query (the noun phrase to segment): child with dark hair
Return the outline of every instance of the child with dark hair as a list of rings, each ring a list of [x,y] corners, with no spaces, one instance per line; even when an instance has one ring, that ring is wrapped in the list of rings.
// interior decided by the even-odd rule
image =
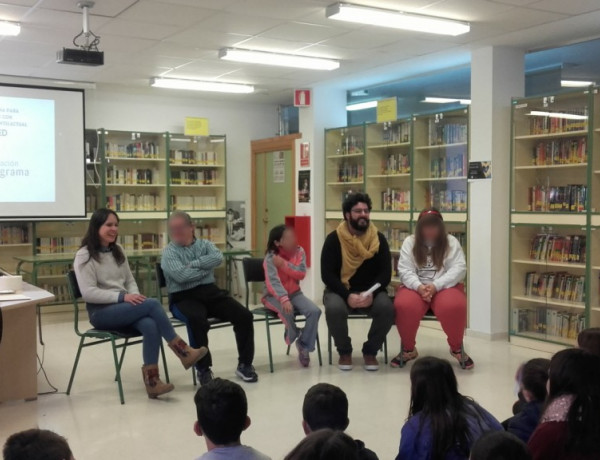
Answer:
[[[409,417],[402,429],[399,453],[395,460],[412,460],[416,459],[439,460],[468,460],[473,443],[485,432],[502,430],[500,423],[488,412],[471,399],[459,393],[456,377],[451,365],[447,360],[431,357],[425,357],[416,361],[411,370],[411,397]]]
[[[548,397],[545,409],[540,422],[528,444],[533,460],[596,460],[600,458],[600,357],[580,349],[566,349],[555,354],[550,363]]]
[[[525,363],[520,370],[520,391],[524,401],[518,413],[507,421],[507,431],[513,434],[526,443],[527,443],[535,430],[539,422],[547,395],[547,385],[550,360],[542,358],[536,358]]]
[[[250,447],[241,445],[241,433],[250,426],[251,421],[247,414],[248,405],[244,390],[236,383],[219,378],[215,378],[200,388],[197,392],[194,399],[196,406],[197,420],[193,427],[196,434],[205,438],[208,451],[197,460],[216,460],[225,459],[248,460],[270,460],[270,458]]]
[[[470,460],[531,460],[531,456],[527,449],[527,445],[521,440],[512,434],[506,432],[498,431],[496,432],[490,432],[483,435],[475,442],[471,451]]]
[[[12,434],[7,440],[3,449],[3,460],[73,460],[73,456],[69,446],[65,438],[49,430],[33,429]]]
[[[262,299],[264,306],[278,314],[285,327],[284,339],[287,345],[296,342],[299,360],[302,366],[308,367],[310,362],[309,353],[315,350],[319,319],[321,315],[321,311],[317,305],[303,294],[300,288],[300,281],[306,276],[306,265],[304,249],[298,245],[294,229],[283,225],[279,225],[270,230],[266,254],[263,265],[265,273],[265,293]],[[295,324],[295,314],[302,314],[305,318],[305,329],[299,329]]]
[[[596,327],[597,328],[590,328],[586,329],[579,333],[578,338],[577,336],[578,347],[591,353],[597,356],[600,356],[600,328]]]
[[[354,441],[347,435],[340,431],[336,431],[329,429],[322,429],[310,434],[295,447],[283,460],[359,460]]]
[[[346,430],[349,424],[348,411],[348,400],[346,395],[342,389],[336,386],[326,383],[318,383],[310,388],[305,396],[302,410],[303,414],[303,420],[302,424],[306,435],[318,430],[327,429],[337,430],[342,432]],[[378,458],[374,452],[366,448],[363,442],[359,440],[355,440],[359,460],[377,460]]]

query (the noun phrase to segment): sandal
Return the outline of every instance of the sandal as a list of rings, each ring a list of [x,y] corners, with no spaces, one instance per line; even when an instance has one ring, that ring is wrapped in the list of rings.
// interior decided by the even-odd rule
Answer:
[[[390,361],[390,366],[394,368],[402,368],[409,361],[416,359],[418,356],[418,352],[416,348],[411,351],[403,350],[395,357]]]
[[[469,355],[465,354],[467,353],[460,350],[455,352],[455,351],[450,350],[451,355],[458,361],[462,369],[469,370],[474,368],[474,362]]]

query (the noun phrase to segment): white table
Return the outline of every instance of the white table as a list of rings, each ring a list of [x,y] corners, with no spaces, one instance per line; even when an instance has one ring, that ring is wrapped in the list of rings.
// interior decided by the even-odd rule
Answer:
[[[3,319],[3,330],[0,345],[0,402],[15,400],[37,400],[37,357],[36,324],[36,304],[54,301],[54,294],[24,282],[23,291],[18,293],[30,298],[29,300],[7,301],[0,301],[0,307]]]

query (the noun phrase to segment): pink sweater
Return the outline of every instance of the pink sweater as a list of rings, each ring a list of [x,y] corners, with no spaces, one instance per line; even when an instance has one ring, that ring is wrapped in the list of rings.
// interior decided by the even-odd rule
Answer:
[[[289,300],[289,296],[301,290],[299,284],[306,274],[306,269],[305,254],[303,248],[299,246],[293,254],[288,254],[282,251],[277,254],[287,262],[281,268],[277,268],[273,262],[273,258],[276,254],[272,252],[267,253],[263,263],[265,274],[265,296],[271,296],[276,298],[281,303]]]

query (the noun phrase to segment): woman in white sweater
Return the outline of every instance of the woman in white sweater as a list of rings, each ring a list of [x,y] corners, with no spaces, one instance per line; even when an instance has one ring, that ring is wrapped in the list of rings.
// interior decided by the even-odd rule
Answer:
[[[142,369],[145,386],[149,397],[153,398],[173,390],[173,385],[162,383],[159,377],[158,364],[161,337],[166,340],[183,365],[187,369],[205,356],[208,350],[204,347],[197,349],[190,348],[175,332],[162,306],[158,300],[146,297],[140,293],[122,248],[116,242],[118,235],[119,217],[114,211],[107,209],[98,209],[91,217],[87,232],[82,241],[82,246],[75,255],[74,268],[79,287],[87,308],[91,324],[96,328],[106,330],[135,329],[143,335],[143,356],[144,364]]]
[[[399,367],[402,362],[406,362],[417,358],[416,335],[421,320],[430,308],[436,316],[447,336],[451,354],[460,362],[464,362],[468,370],[475,366],[470,356],[462,356],[462,345],[467,316],[467,302],[463,282],[466,272],[466,264],[464,254],[460,244],[455,237],[447,233],[441,213],[434,207],[421,212],[417,222],[415,234],[406,238],[402,246],[398,265],[398,269],[402,283],[395,296],[396,324],[401,339],[402,349],[399,355],[390,362],[393,367]]]

